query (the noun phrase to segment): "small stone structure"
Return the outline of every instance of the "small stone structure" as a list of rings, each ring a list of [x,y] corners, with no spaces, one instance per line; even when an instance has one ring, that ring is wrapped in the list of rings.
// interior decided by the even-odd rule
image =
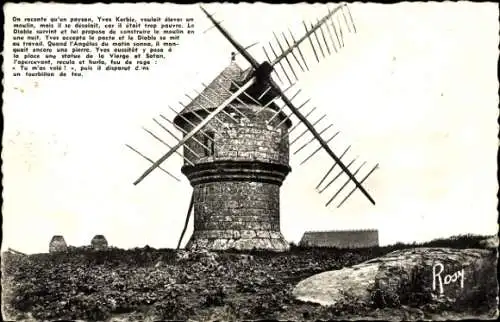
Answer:
[[[185,248],[218,250],[229,249],[265,249],[279,251],[287,250],[289,246],[280,231],[280,186],[291,169],[289,165],[289,143],[286,134],[291,123],[274,103],[263,109],[243,95],[239,97],[244,103],[236,100],[193,137],[185,143],[184,155],[192,164],[185,160],[181,171],[186,175],[194,189],[194,232]],[[237,88],[232,82],[240,83],[246,74],[234,61],[203,90],[173,121],[188,134],[208,113],[222,104]]]
[[[102,250],[106,250],[108,247],[108,243],[106,239],[103,235],[95,235],[91,241],[91,246],[94,250],[98,251]]]
[[[299,245],[307,247],[326,247],[347,248],[352,249],[368,247],[374,247],[379,246],[378,230],[371,229],[369,230],[356,230],[334,231],[319,231],[305,232],[299,244]]]
[[[68,251],[67,250],[67,245],[63,236],[59,235],[54,235],[51,240],[49,246],[49,253],[62,252]]]

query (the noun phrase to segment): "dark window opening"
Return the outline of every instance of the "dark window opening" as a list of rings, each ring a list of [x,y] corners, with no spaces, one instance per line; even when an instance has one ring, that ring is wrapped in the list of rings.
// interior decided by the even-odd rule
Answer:
[[[203,137],[205,138],[204,143],[206,147],[205,150],[205,156],[213,156],[215,152],[214,145],[214,143],[215,137],[213,132],[206,132],[207,135]]]

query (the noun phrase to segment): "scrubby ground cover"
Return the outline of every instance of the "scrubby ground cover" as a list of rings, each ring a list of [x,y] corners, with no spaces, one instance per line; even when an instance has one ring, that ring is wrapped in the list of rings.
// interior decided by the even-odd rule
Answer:
[[[299,281],[316,273],[354,265],[397,249],[422,246],[466,248],[481,248],[484,237],[476,236],[460,236],[455,238],[417,245],[394,245],[389,247],[349,250],[292,247],[287,253],[255,252],[189,252],[166,249],[141,248],[128,250],[114,249],[106,251],[75,250],[67,253],[23,255],[8,253],[2,254],[2,309],[7,319],[33,318],[37,320],[77,319],[90,320],[105,320],[115,317],[131,320],[184,320],[188,318],[199,321],[212,320],[276,319],[293,320],[340,319],[362,317],[374,318],[419,319],[451,314],[467,317],[491,312],[492,307],[447,307],[446,303],[425,307],[414,305],[410,302],[401,303],[400,307],[387,308],[375,301],[371,303],[340,303],[330,308],[294,300],[292,290]]]

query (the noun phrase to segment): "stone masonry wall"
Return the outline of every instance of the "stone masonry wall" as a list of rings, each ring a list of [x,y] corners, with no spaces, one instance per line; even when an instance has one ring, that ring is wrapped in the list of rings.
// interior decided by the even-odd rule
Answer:
[[[228,182],[216,182],[197,185],[194,191],[194,199],[195,203],[194,210],[195,223],[194,230],[200,230],[213,231],[226,230],[239,231],[241,235],[255,237],[258,231],[279,231],[279,186],[273,184],[257,182],[248,182],[230,181]]]
[[[243,161],[258,161],[288,165],[289,155],[288,138],[283,138],[287,125],[282,123],[279,128],[273,129],[281,120],[277,117],[268,125],[266,121],[273,117],[275,111],[267,109],[259,113],[260,107],[249,105],[251,110],[241,105],[235,105],[243,113],[248,116],[248,120],[239,113],[235,112],[228,108],[226,112],[239,122],[237,123],[223,112],[216,115],[219,120],[213,119],[202,129],[207,135],[200,132],[185,143],[190,149],[184,147],[184,156],[195,164],[224,160]],[[200,120],[196,115],[186,115],[185,117],[193,124],[198,124]],[[194,127],[187,122],[182,125],[187,132]],[[211,151],[202,146],[198,142],[205,144]],[[214,138],[212,143],[208,137]],[[199,117],[205,117],[199,113]],[[186,160],[184,165],[188,165]]]
[[[242,181],[222,181],[195,185],[194,190],[194,230],[191,240],[188,244],[188,248],[199,248],[222,249],[234,248],[239,249],[251,249],[256,248],[282,250],[286,250],[288,246],[280,231],[279,194],[280,185],[260,182]]]

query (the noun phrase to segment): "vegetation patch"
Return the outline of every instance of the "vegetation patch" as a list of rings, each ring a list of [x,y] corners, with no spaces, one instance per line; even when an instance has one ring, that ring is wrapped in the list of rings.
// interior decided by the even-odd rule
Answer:
[[[481,248],[481,241],[485,237],[468,235],[422,244],[398,245],[351,250],[328,248],[307,248],[291,245],[290,252],[280,253],[262,251],[190,252],[146,247],[127,250],[112,248],[101,251],[94,251],[85,249],[59,253],[24,255],[7,252],[2,254],[2,281],[3,293],[2,310],[5,318],[12,320],[31,316],[38,320],[102,320],[125,315],[167,320],[184,320],[189,318],[197,320],[217,319],[221,320],[266,319],[293,320],[340,319],[362,317],[391,318],[401,310],[403,319],[422,303],[423,298],[405,298],[403,294],[390,295],[374,293],[372,305],[348,301],[329,307],[297,301],[292,296],[293,287],[303,279],[321,272],[351,266],[396,250],[415,247]],[[481,314],[490,312],[496,303],[496,288],[487,294],[478,294],[478,302],[473,305]],[[442,307],[427,307],[425,314],[447,310],[455,311],[465,305],[447,306],[445,302]],[[420,287],[421,272],[416,272],[402,288]],[[390,306],[393,311],[383,311]]]

